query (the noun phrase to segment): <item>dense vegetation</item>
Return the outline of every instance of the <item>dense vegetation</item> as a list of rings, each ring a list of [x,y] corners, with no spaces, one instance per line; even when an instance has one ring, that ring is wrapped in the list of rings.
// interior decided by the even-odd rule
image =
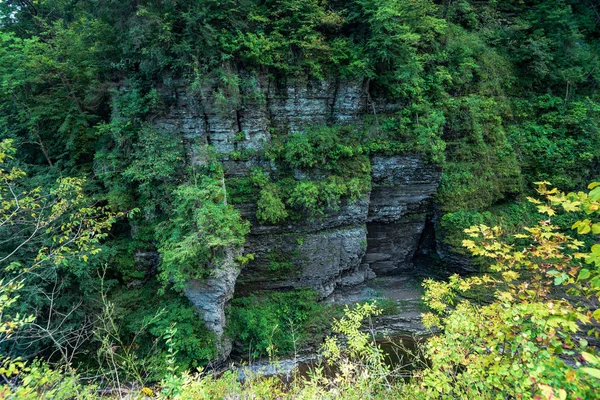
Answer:
[[[561,347],[600,369],[600,361],[582,340],[575,341],[573,320],[591,324],[594,303],[572,299],[597,298],[598,187],[591,185],[589,195],[558,196],[542,185],[538,192],[563,213],[541,208],[553,220],[520,234],[539,220],[536,205],[529,202],[534,182],[548,181],[565,191],[579,191],[600,177],[600,8],[594,0],[215,0],[120,1],[116,0],[5,0],[0,2],[0,303],[0,350],[5,357],[0,373],[10,380],[0,393],[17,397],[43,390],[48,398],[94,396],[95,388],[81,385],[78,376],[105,376],[95,385],[163,382],[164,395],[212,396],[227,385],[245,396],[272,397],[285,389],[270,379],[243,386],[230,375],[216,381],[195,379],[183,371],[209,364],[217,352],[214,335],[206,329],[181,291],[186,279],[206,279],[235,248],[235,261],[241,268],[253,255],[239,253],[250,227],[235,205],[256,201],[256,220],[267,225],[314,219],[370,191],[370,155],[416,153],[443,168],[442,182],[436,198],[439,239],[458,249],[465,238],[464,228],[480,226],[468,233],[485,242],[468,242],[462,253],[474,252],[483,270],[495,265],[493,278],[454,278],[448,283],[428,283],[428,303],[440,315],[429,318],[443,333],[426,347],[431,363],[410,387],[391,385],[389,371],[379,369],[379,354],[351,323],[375,312],[365,305],[336,330],[358,341],[343,358],[329,342],[329,359],[349,368],[338,386],[324,384],[322,374],[289,395],[299,397],[405,396],[496,397],[510,386],[510,396],[585,397],[597,390],[598,370],[573,369],[556,356]],[[254,88],[261,75],[280,81],[348,79],[363,82],[370,107],[382,100],[398,106],[392,111],[368,115],[360,126],[307,126],[302,134],[274,130],[265,150],[220,154],[208,146],[194,145],[152,123],[174,103],[167,90],[183,85],[193,94],[211,88],[215,109],[227,111],[264,100]],[[295,349],[286,332],[296,328],[301,342],[339,313],[316,302],[312,291],[299,290],[260,298],[234,299],[227,334],[240,343],[238,350],[258,355]],[[254,156],[268,161],[270,168],[256,168],[246,177],[227,177],[222,158],[243,160]],[[455,301],[455,291],[491,283],[487,305]],[[568,288],[570,301],[544,298],[550,286],[539,275]],[[535,243],[528,264],[516,253],[499,253],[503,245],[525,249],[527,239]],[[563,319],[553,320],[547,305],[565,310]],[[286,260],[273,259],[273,273],[287,269]],[[536,290],[511,284],[525,280],[544,286]],[[489,240],[505,244],[483,251]],[[502,226],[506,237],[484,226]],[[579,236],[567,237],[575,220]],[[511,346],[511,362],[506,361],[506,349]],[[373,382],[373,392],[359,392]]]

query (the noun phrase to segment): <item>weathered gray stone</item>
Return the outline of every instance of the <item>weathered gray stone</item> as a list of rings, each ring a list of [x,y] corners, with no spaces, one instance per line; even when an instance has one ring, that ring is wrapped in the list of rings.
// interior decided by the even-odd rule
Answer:
[[[190,145],[209,144],[219,153],[226,155],[235,151],[250,150],[261,151],[271,139],[270,127],[285,132],[294,132],[303,131],[311,125],[358,123],[361,116],[367,112],[366,95],[361,81],[341,80],[321,81],[313,79],[297,79],[279,82],[268,76],[253,76],[243,73],[239,91],[240,101],[229,104],[223,104],[217,88],[209,83],[194,91],[182,85],[163,89],[163,96],[174,99],[173,104],[167,112],[153,121],[156,127],[172,132],[180,132]]]
[[[362,225],[321,230],[307,233],[249,235],[246,248],[251,249],[255,259],[246,266],[240,275],[236,289],[241,293],[269,290],[278,290],[299,287],[311,287],[325,297],[332,293],[336,286],[362,282],[369,275],[366,266],[360,263],[366,249],[366,226]]]
[[[184,290],[184,294],[197,309],[200,313],[208,329],[215,333],[217,339],[218,353],[220,357],[226,358],[231,351],[231,344],[227,338],[223,336],[224,330],[226,325],[225,308],[233,297],[235,284],[240,271],[239,267],[235,263],[235,257],[242,252],[226,248],[225,255],[219,265],[214,267],[209,278],[204,280],[192,279],[187,282]]]
[[[224,309],[236,290],[242,295],[252,292],[307,287],[315,289],[324,297],[330,296],[337,287],[357,285],[377,275],[411,273],[413,257],[418,246],[440,177],[439,169],[414,155],[388,157],[373,156],[373,190],[357,202],[343,202],[337,210],[329,210],[320,218],[307,217],[301,221],[276,225],[262,225],[256,218],[256,204],[241,204],[239,209],[252,226],[244,249],[256,257],[240,273],[234,263],[233,249],[227,260],[205,281],[191,280],[185,290],[187,296],[198,309],[208,328],[222,338],[226,321]],[[326,81],[310,79],[277,80],[267,75],[252,75],[242,72],[243,82],[229,104],[223,104],[216,87],[207,84],[193,92],[182,85],[164,91],[173,101],[169,111],[154,120],[156,127],[181,135],[188,147],[188,163],[201,165],[207,161],[196,151],[200,146],[210,144],[221,157],[227,177],[245,177],[255,166],[276,172],[276,167],[260,153],[270,141],[272,131],[289,132],[305,131],[312,125],[335,124],[360,124],[364,115],[374,112],[397,109],[399,105],[384,102],[370,103],[363,82],[338,79]],[[230,344],[223,338],[221,353],[226,356]],[[297,179],[305,178],[306,172],[297,171]],[[311,174],[311,179],[319,179],[317,170]]]
[[[432,197],[437,189],[441,176],[441,171],[434,165],[425,163],[420,156],[394,156],[390,157],[376,156],[372,158],[373,172],[373,188],[370,195],[368,222],[367,252],[363,261],[378,275],[385,275],[410,272],[413,268],[412,261],[424,229],[427,216],[430,212]]]
[[[440,223],[440,213],[438,210],[434,215],[433,221],[435,228],[435,252],[439,258],[444,264],[449,271],[461,273],[471,273],[480,272],[480,267],[473,262],[473,258],[467,254],[466,248],[456,248],[447,243],[443,240],[447,233]]]

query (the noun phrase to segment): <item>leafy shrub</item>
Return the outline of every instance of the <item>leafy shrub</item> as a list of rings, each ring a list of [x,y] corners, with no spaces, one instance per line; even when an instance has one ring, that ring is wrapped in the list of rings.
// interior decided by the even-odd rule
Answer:
[[[315,215],[322,214],[324,210],[323,204],[319,200],[319,185],[311,181],[299,181],[293,188],[287,201],[288,204],[301,210],[305,210],[309,213]]]
[[[323,307],[316,302],[318,295],[315,291],[307,289],[298,289],[288,292],[274,293],[262,298],[254,296],[234,299],[228,313],[228,331],[234,341],[239,342],[241,354],[249,354],[255,357],[267,355],[273,349],[281,353],[288,353],[294,350],[294,346],[304,339],[304,327]],[[296,333],[296,337],[290,335],[291,330]]]
[[[285,205],[279,193],[280,189],[275,184],[269,184],[264,186],[260,192],[260,196],[257,205],[257,209],[256,216],[261,223],[267,223],[276,224],[283,221],[288,217],[288,213],[286,210]]]
[[[98,399],[95,385],[84,384],[78,374],[59,368],[54,369],[38,359],[28,364],[22,361],[2,359],[0,363],[0,375],[7,378],[0,387],[0,392],[4,399],[27,400],[67,400],[75,398],[82,399]]]
[[[204,176],[198,185],[181,185],[173,192],[174,204],[171,218],[162,224],[158,230],[159,242],[159,250],[161,254],[161,277],[165,283],[171,281],[180,286],[189,278],[204,278],[209,271],[227,248],[240,248],[245,242],[245,236],[249,231],[249,223],[242,220],[239,211],[225,202],[222,182],[209,176]]]
[[[139,358],[150,357],[146,362],[149,366],[148,379],[154,381],[162,379],[167,373],[167,366],[164,362],[169,350],[162,339],[171,327],[176,327],[176,331],[171,339],[170,347],[176,354],[175,361],[177,368],[181,371],[193,369],[207,365],[216,355],[216,345],[214,335],[208,331],[193,305],[182,295],[173,291],[167,291],[161,296],[156,295],[160,287],[156,284],[137,289],[122,289],[115,291],[109,299],[115,304],[115,313],[124,342],[128,343],[134,341],[135,350]]]
[[[424,298],[432,312],[424,315],[425,326],[438,326],[443,333],[429,340],[427,353],[432,365],[421,373],[416,381],[420,393],[426,396],[446,396],[476,398],[510,397],[581,398],[594,397],[600,387],[600,362],[586,340],[577,336],[582,324],[600,321],[600,310],[594,310],[578,300],[569,300],[565,293],[597,300],[600,294],[600,245],[589,245],[562,232],[552,220],[560,208],[567,213],[586,212],[588,219],[576,221],[572,228],[584,235],[600,231],[600,223],[593,219],[600,211],[600,182],[589,184],[590,191],[566,194],[555,189],[549,189],[546,182],[539,182],[537,190],[544,200],[530,199],[544,216],[543,220],[515,235],[508,235],[498,226],[491,228],[483,224],[464,229],[468,237],[462,243],[473,255],[488,258],[494,275],[464,277],[452,276],[448,282],[425,281],[426,292]],[[478,304],[462,296],[474,287],[495,288],[494,299],[484,304]],[[526,241],[526,246],[514,243],[515,239]],[[587,334],[598,333],[593,327]],[[582,361],[590,365],[580,368]]]

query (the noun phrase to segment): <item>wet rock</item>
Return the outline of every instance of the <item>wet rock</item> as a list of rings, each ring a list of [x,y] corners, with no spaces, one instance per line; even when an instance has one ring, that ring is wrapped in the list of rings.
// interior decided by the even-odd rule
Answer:
[[[445,230],[441,225],[440,220],[440,213],[438,210],[434,215],[433,221],[435,230],[435,251],[441,261],[448,271],[458,273],[475,273],[480,272],[480,267],[473,262],[473,258],[467,254],[465,249],[460,248],[456,248],[444,241],[444,238],[447,234]]]

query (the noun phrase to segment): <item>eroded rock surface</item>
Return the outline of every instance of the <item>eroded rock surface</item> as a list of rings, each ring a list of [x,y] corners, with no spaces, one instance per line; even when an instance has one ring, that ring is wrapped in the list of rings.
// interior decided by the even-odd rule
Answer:
[[[427,217],[432,211],[432,197],[438,187],[441,176],[441,170],[433,164],[427,164],[419,156],[376,156],[372,158],[373,172],[373,187],[370,197],[368,220],[368,246],[364,261],[377,275],[385,275],[410,272],[414,268],[412,261],[424,230]]]
[[[246,77],[247,84],[242,86],[228,98],[222,99],[215,87],[208,85],[194,90],[182,85],[164,89],[164,96],[171,99],[171,106],[166,114],[155,119],[154,124],[160,129],[181,133],[193,152],[193,145],[210,144],[217,153],[228,155],[236,151],[247,150],[262,150],[270,140],[270,129],[274,128],[284,132],[296,132],[305,130],[308,126],[330,124],[349,124],[359,122],[360,117],[367,113],[367,103],[362,81],[341,80],[321,81],[310,79],[302,79],[278,81],[266,76]]]
[[[427,216],[431,211],[432,196],[437,188],[441,174],[438,168],[427,164],[418,156],[373,157],[373,188],[370,194],[357,202],[344,204],[339,210],[332,210],[322,218],[301,223],[272,226],[261,225],[253,217],[253,206],[244,207],[245,215],[254,223],[247,241],[247,249],[255,255],[255,260],[248,265],[241,274],[236,290],[242,292],[281,289],[296,287],[310,287],[320,292],[322,297],[330,295],[336,287],[358,284],[377,275],[410,273],[414,267],[412,261],[424,230]],[[281,269],[283,260],[290,260]]]
[[[198,309],[208,327],[221,338],[226,324],[224,310],[235,291],[242,295],[250,293],[304,287],[314,288],[324,298],[331,295],[336,288],[357,285],[377,275],[411,274],[414,270],[412,259],[417,250],[441,175],[439,169],[416,155],[372,156],[372,191],[356,202],[345,202],[337,209],[328,211],[321,217],[277,225],[262,225],[255,219],[256,205],[251,203],[239,205],[240,211],[252,224],[251,232],[247,237],[245,251],[256,256],[241,272],[232,263],[226,262],[206,281],[190,281],[185,293]],[[272,128],[282,132],[299,132],[312,125],[335,124],[361,124],[361,118],[378,107],[389,107],[394,105],[375,105],[368,103],[362,82],[342,80],[321,81],[296,79],[282,82],[266,76],[257,76],[246,79],[251,85],[242,86],[224,104],[213,87],[208,86],[192,91],[177,85],[165,90],[165,96],[172,98],[169,111],[154,120],[154,126],[180,136],[188,146],[188,164],[204,163],[201,155],[196,153],[199,145],[211,145],[221,156],[227,177],[246,177],[253,167],[276,168],[259,154],[270,141]],[[254,157],[233,157],[237,152],[256,152]]]
[[[212,275],[210,278],[204,280],[192,279],[188,281],[184,289],[184,293],[191,303],[196,307],[203,319],[207,328],[216,334],[217,342],[217,354],[219,358],[225,359],[231,353],[231,342],[223,335],[226,324],[226,320],[225,311],[226,307],[233,297],[235,284],[240,271],[234,260],[237,255],[241,254],[241,250],[226,249],[225,254],[219,265],[213,268]]]

